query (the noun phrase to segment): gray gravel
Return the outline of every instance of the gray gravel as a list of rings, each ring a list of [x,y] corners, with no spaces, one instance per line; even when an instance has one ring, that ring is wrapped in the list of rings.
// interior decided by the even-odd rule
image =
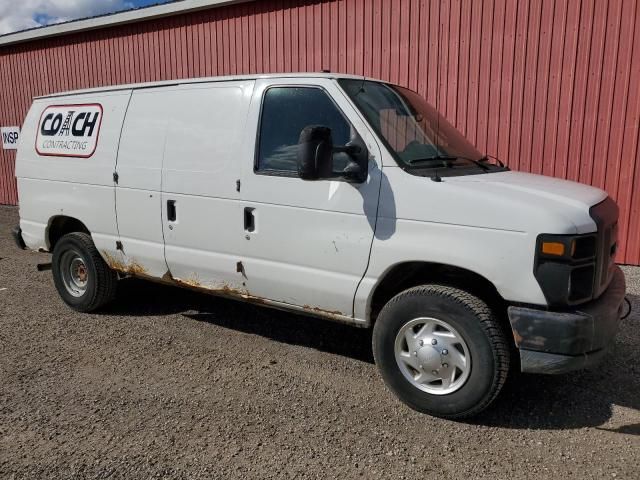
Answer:
[[[635,311],[622,325],[613,354],[595,371],[557,377],[525,376],[512,380],[492,408],[471,422],[461,423],[423,416],[403,406],[386,390],[373,364],[368,331],[134,280],[122,281],[117,304],[100,314],[80,315],[67,308],[56,295],[50,272],[38,273],[34,265],[49,259],[47,255],[18,251],[7,232],[17,221],[17,208],[0,207],[0,478],[473,478],[640,478],[640,268],[625,268]]]

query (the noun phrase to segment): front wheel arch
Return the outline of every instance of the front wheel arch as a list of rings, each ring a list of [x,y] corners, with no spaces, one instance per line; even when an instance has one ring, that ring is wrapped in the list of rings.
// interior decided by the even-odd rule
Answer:
[[[387,269],[375,286],[370,297],[368,316],[370,323],[374,325],[379,313],[392,298],[399,293],[413,287],[428,284],[448,285],[470,292],[486,302],[498,317],[501,322],[505,319],[507,327],[506,309],[507,304],[493,283],[485,277],[473,271],[457,266],[434,262],[418,261],[406,261],[394,265]]]

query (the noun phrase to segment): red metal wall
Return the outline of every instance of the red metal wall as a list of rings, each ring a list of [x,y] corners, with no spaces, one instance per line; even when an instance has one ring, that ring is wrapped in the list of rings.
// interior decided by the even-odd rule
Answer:
[[[331,70],[373,76],[408,86],[424,95],[482,150],[506,161],[512,168],[577,180],[605,188],[621,207],[619,262],[640,264],[640,153],[638,147],[640,108],[640,0],[337,0],[296,2],[285,0],[262,0],[190,14],[0,48],[0,125],[21,124],[33,96],[57,91],[121,83],[239,73]],[[15,204],[14,152],[0,151],[0,204]]]

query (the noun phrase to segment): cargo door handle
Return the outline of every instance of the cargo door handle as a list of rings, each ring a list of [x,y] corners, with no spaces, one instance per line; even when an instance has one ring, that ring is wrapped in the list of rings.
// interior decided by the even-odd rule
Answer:
[[[175,222],[177,217],[176,207],[176,203],[175,200],[168,200],[167,203],[167,217],[168,221],[173,222]]]
[[[244,228],[246,232],[254,232],[255,230],[255,218],[254,213],[253,213],[255,209],[250,207],[245,207],[244,210]]]

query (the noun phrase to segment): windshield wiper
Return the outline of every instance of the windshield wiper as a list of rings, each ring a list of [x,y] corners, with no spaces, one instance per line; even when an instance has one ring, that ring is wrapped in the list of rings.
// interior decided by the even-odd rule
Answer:
[[[462,159],[474,164],[483,170],[487,171],[491,168],[481,163],[482,159],[480,161],[472,159],[467,157],[450,155],[436,155],[436,156],[414,159],[407,162],[410,165],[412,165],[420,163],[424,163],[442,160],[445,161],[446,168],[454,168],[452,164],[446,162],[456,161],[454,160]]]
[[[488,165],[492,165],[489,163],[492,158],[494,160],[499,164],[494,166],[498,166],[503,169],[508,170],[510,169],[505,165],[503,161],[496,157],[490,155],[486,155],[484,156],[477,161],[480,162],[486,162],[490,164]]]

